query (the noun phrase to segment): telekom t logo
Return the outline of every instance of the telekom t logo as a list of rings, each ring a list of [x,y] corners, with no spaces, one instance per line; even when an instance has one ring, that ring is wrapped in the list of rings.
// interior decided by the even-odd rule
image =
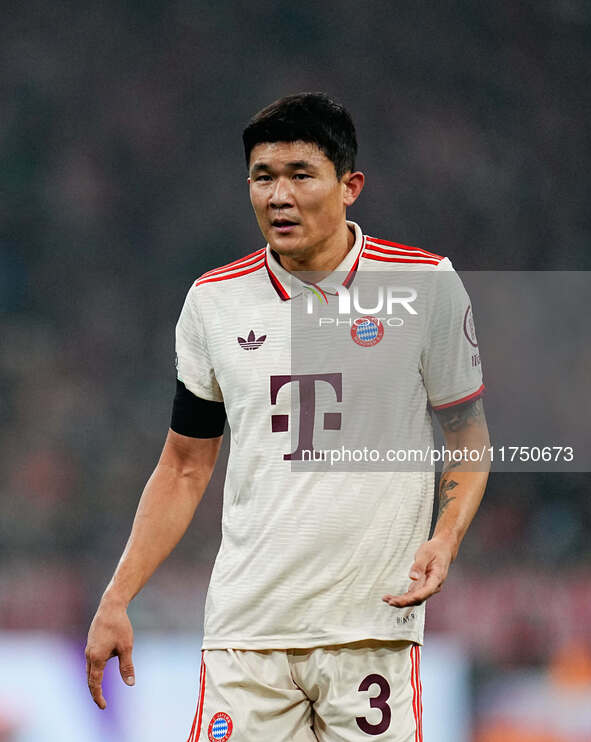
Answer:
[[[327,374],[309,374],[279,375],[270,377],[270,396],[272,405],[276,404],[279,390],[288,383],[297,383],[299,387],[299,399],[300,403],[298,444],[296,450],[282,457],[286,460],[302,460],[302,450],[313,452],[313,439],[315,416],[315,382],[324,382],[330,384],[335,391],[337,403],[342,401],[342,373],[329,373]],[[341,430],[341,413],[325,412],[323,420],[323,430]],[[272,432],[284,432],[288,430],[289,424],[289,416],[285,414],[273,414],[271,418]]]

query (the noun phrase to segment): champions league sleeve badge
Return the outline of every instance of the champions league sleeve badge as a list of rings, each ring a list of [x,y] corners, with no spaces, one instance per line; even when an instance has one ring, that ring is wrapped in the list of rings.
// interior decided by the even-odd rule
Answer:
[[[351,336],[355,343],[363,347],[370,347],[376,345],[382,338],[384,334],[384,326],[380,319],[370,316],[364,316],[354,320],[351,329]]]
[[[465,336],[468,341],[474,348],[478,348],[478,341],[477,341],[471,305],[468,305],[464,317],[464,332]]]
[[[217,712],[211,719],[208,729],[208,739],[212,742],[225,742],[230,739],[233,729],[233,724],[230,716],[223,712]]]

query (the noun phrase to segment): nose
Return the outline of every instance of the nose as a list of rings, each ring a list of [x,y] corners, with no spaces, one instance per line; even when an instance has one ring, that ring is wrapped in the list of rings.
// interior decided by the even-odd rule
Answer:
[[[271,208],[278,209],[284,208],[292,205],[292,197],[289,180],[279,177],[276,181],[273,190],[272,189],[270,204]]]

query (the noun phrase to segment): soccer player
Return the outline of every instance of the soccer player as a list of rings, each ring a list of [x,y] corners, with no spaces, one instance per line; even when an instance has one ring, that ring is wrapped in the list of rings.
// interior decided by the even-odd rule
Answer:
[[[98,707],[106,707],[100,684],[107,659],[118,655],[122,680],[133,686],[132,629],[125,609],[186,531],[212,473],[227,418],[231,444],[224,494],[221,544],[208,591],[197,709],[188,740],[291,742],[383,739],[401,742],[422,740],[420,662],[425,600],[440,590],[483,495],[489,464],[474,465],[461,454],[442,475],[439,487],[439,514],[433,535],[429,539],[434,481],[432,465],[399,471],[298,468],[318,440],[346,434],[372,407],[426,444],[432,443],[431,408],[438,415],[448,451],[485,450],[489,444],[481,397],[483,386],[469,299],[448,258],[367,235],[345,215],[362,191],[365,175],[355,169],[356,133],[349,112],[325,94],[305,93],[280,99],[255,115],[243,133],[251,203],[267,245],[227,265],[207,271],[190,288],[176,329],[177,387],[170,427],[161,457],[142,495],[128,542],[90,627],[86,651],[88,683]],[[328,307],[343,299],[368,275],[404,277],[405,284],[422,275],[436,279],[433,290],[409,293],[400,305],[409,329],[406,346],[385,319],[363,315],[327,337],[313,331],[304,339],[313,352],[293,358],[300,312],[314,293]],[[321,358],[327,346],[331,367]]]

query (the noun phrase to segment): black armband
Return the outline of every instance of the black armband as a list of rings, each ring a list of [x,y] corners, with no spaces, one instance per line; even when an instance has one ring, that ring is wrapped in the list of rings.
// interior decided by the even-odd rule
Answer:
[[[210,438],[222,436],[226,419],[225,407],[223,402],[211,401],[198,397],[185,387],[184,383],[177,379],[176,386],[176,394],[173,401],[172,416],[170,427],[173,431],[181,435],[196,438]]]

